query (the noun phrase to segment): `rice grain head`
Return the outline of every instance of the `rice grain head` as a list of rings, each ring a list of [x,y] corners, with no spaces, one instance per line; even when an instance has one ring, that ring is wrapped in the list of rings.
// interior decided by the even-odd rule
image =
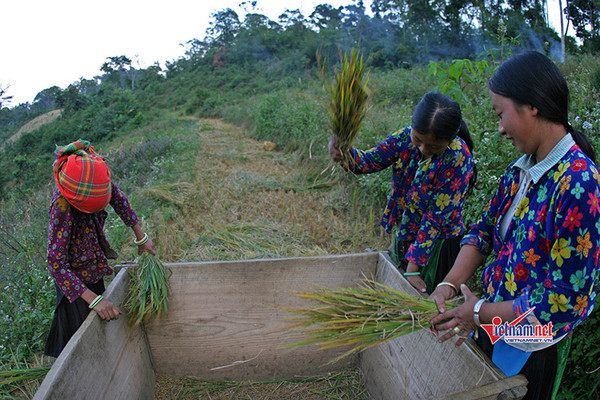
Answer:
[[[430,327],[430,320],[439,313],[435,301],[423,298],[416,298],[374,281],[365,279],[362,286],[353,288],[324,288],[309,292],[298,292],[300,297],[314,301],[319,304],[309,308],[284,308],[297,316],[288,319],[296,322],[285,328],[298,330],[311,338],[285,346],[289,347],[316,344],[325,349],[349,345],[353,347],[329,363],[335,362],[345,357],[372,347],[378,344],[416,331]],[[447,310],[457,306],[457,300],[447,302]]]

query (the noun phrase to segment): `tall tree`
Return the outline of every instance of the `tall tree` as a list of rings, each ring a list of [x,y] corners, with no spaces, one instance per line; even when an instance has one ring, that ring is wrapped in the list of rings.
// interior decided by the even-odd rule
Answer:
[[[240,28],[240,20],[238,14],[230,8],[216,12],[211,15],[211,21],[207,30],[207,38],[205,39],[215,47],[228,46],[232,44],[236,35]]]
[[[123,55],[119,56],[109,57],[106,58],[110,61],[104,63],[101,67],[100,70],[108,74],[110,79],[116,80],[123,90],[125,87],[124,80],[128,80],[131,85],[131,89],[134,90],[135,86],[135,79],[137,72],[131,65],[133,60]]]
[[[571,21],[576,32],[576,36],[583,41],[583,49],[587,51],[594,52],[600,51],[600,0],[568,0],[567,5],[568,18]]]

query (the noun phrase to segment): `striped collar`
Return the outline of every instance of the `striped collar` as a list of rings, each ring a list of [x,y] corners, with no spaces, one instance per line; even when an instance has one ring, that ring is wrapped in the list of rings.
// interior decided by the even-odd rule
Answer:
[[[575,143],[575,142],[570,133],[567,133],[555,146],[541,162],[537,163],[536,162],[534,154],[526,154],[521,157],[515,162],[514,166],[524,171],[529,172],[533,182],[536,183],[555,165],[563,158]]]

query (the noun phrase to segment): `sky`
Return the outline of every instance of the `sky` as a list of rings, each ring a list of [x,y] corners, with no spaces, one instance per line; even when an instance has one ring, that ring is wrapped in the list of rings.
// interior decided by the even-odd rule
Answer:
[[[6,94],[13,96],[10,107],[27,102],[32,103],[37,93],[54,85],[64,89],[81,78],[89,79],[101,74],[100,68],[108,57],[124,55],[131,59],[134,67],[145,68],[157,62],[163,67],[167,61],[173,61],[183,56],[185,51],[183,44],[192,39],[204,39],[212,13],[229,8],[234,9],[243,20],[243,9],[238,6],[244,0],[170,0],[166,1],[146,0],[5,0],[0,3],[0,13],[2,17],[2,37],[0,41],[0,86],[6,90]],[[318,4],[326,3],[336,7],[354,4],[353,0],[257,0],[257,12],[277,21],[280,14],[287,9],[299,9],[307,17]],[[549,0],[550,14],[558,15],[558,0]],[[365,0],[365,8],[369,9],[371,1]]]

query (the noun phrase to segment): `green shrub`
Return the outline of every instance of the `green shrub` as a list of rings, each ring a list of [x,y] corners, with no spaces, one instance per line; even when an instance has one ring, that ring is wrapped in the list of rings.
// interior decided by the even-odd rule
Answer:
[[[280,91],[261,98],[256,108],[253,123],[253,134],[255,138],[262,140],[268,140],[276,142],[283,148],[289,151],[309,149],[312,139],[321,138],[321,143],[325,142],[325,137],[328,141],[330,130],[328,126],[326,110],[320,99],[310,94],[293,90],[295,91]]]

